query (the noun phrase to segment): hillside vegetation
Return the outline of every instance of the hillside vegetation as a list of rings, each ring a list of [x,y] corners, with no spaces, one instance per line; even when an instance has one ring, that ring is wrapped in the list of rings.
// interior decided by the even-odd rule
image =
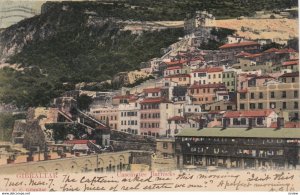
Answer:
[[[67,90],[73,89],[74,84],[80,82],[99,82],[109,79],[118,72],[138,69],[140,63],[161,55],[160,49],[167,47],[183,36],[183,29],[169,29],[151,32],[145,32],[140,35],[133,34],[129,31],[121,31],[122,25],[116,21],[133,20],[146,21],[169,20],[184,20],[188,13],[193,13],[197,10],[207,10],[212,13],[218,18],[227,18],[253,14],[255,10],[288,8],[297,5],[297,0],[265,0],[261,1],[247,0],[222,1],[214,0],[199,1],[195,0],[184,0],[180,1],[170,0],[142,0],[127,0],[118,3],[82,2],[69,2],[57,3],[49,2],[44,4],[41,15],[22,21],[1,32],[0,36],[1,42],[0,48],[1,52],[0,56],[12,64],[20,64],[25,70],[20,72],[6,68],[0,71],[0,101],[6,103],[13,103],[19,107],[40,106],[47,106],[51,99],[58,96]],[[7,51],[14,51],[17,53],[7,53]]]

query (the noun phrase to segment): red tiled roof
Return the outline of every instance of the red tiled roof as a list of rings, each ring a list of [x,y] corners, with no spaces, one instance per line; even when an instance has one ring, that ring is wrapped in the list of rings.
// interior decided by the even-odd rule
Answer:
[[[246,52],[242,51],[242,52],[236,55],[236,57],[243,57],[241,56],[245,57],[250,56],[253,54]]]
[[[281,54],[282,53],[290,53],[297,52],[293,49],[289,48],[283,48],[285,49],[281,49],[276,52],[277,53]]]
[[[247,111],[228,111],[222,116],[226,118],[230,118],[247,117],[265,117],[269,116],[272,112],[275,112],[272,110],[251,110]]]
[[[261,53],[256,53],[258,54],[252,54],[248,56],[245,57],[249,58],[253,58],[258,57],[262,55]]]
[[[269,53],[278,52],[278,49],[276,48],[271,48],[269,49],[264,51],[264,53]]]
[[[199,57],[195,57],[190,60],[191,61],[198,61],[199,60],[204,61],[204,58],[201,56],[197,56]]]
[[[142,92],[147,93],[156,93],[160,92],[161,88],[147,88],[142,90],[144,91]]]
[[[189,89],[194,89],[209,88],[219,88],[224,87],[226,86],[222,83],[218,83],[216,84],[204,84],[198,85],[200,84],[194,84],[189,87]]]
[[[300,128],[300,122],[285,122],[284,124],[284,128]],[[272,122],[270,126],[270,128],[277,128],[277,122]]]
[[[161,103],[162,101],[163,100],[159,97],[160,98],[146,98],[140,102],[141,104],[146,103]]]
[[[300,64],[299,63],[299,61],[297,60],[291,60],[293,61],[289,61],[283,62],[282,66],[296,65]]]
[[[241,47],[247,46],[260,45],[259,43],[251,41],[247,41],[247,42],[234,43],[230,44],[226,44],[219,47],[219,49],[224,49],[228,48]]]
[[[170,118],[169,117],[168,121],[185,121],[185,118],[181,116],[174,116]]]
[[[88,142],[89,141],[94,142],[92,143],[96,143],[96,141],[95,140],[67,140],[63,142],[66,144],[87,144]]]
[[[165,62],[167,65],[173,65],[178,64],[182,64],[188,62],[185,60],[176,60],[178,61]]]
[[[294,72],[290,73],[286,73],[280,76],[281,77],[299,77],[299,72]]]
[[[169,75],[164,77],[165,78],[170,78],[183,77],[192,77],[188,74],[177,74],[173,75]]]
[[[209,73],[216,72],[222,72],[223,70],[223,68],[221,67],[211,67],[209,68],[203,68],[192,71],[194,72],[192,73],[197,72],[205,72]]]
[[[181,69],[183,67],[179,66],[170,66],[166,69],[168,70]]]

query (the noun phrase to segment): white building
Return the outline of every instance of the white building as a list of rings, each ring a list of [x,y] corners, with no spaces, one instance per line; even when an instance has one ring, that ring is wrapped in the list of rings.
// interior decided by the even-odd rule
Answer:
[[[197,114],[201,113],[201,105],[189,104],[185,104],[184,109],[184,114]]]
[[[131,102],[127,104],[125,103],[120,104],[118,108],[119,110],[118,116],[119,120],[119,127],[120,131],[127,132],[133,134],[140,134],[140,105],[137,100],[137,102]]]

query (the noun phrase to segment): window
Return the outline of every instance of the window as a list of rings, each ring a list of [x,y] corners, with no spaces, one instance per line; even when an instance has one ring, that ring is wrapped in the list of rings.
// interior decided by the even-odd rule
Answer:
[[[271,98],[275,98],[275,93],[273,92],[271,92],[270,95]]]
[[[262,103],[258,103],[258,109],[263,109],[263,104]]]
[[[168,143],[163,143],[163,148],[166,149],[168,148]]]
[[[282,91],[282,98],[286,98],[286,91]]]
[[[123,117],[123,112],[121,112],[121,116]]]
[[[218,77],[221,78],[221,74],[220,73]]]
[[[263,98],[263,93],[261,92],[259,92],[259,98]]]
[[[245,108],[244,104],[240,104],[240,108],[241,110],[245,109]]]
[[[272,109],[276,108],[276,103],[274,102],[270,102],[270,108]]]
[[[292,81],[294,84],[295,80],[295,77],[292,77]]]
[[[234,118],[233,121],[233,125],[240,125],[240,121],[236,118]]]
[[[166,109],[168,109],[168,104],[166,104]]]
[[[211,77],[211,75],[208,75],[208,79],[212,78]]]
[[[250,109],[255,109],[255,103],[250,103]]]
[[[294,98],[298,98],[298,91],[294,91]]]
[[[263,118],[259,117],[261,118],[257,118],[257,125],[263,125]]]
[[[297,109],[298,109],[298,102],[294,102],[294,108]]]
[[[247,119],[243,118],[241,120],[241,125],[246,125],[246,120]]]
[[[254,94],[253,91],[250,95],[251,99],[254,99]]]
[[[216,76],[217,75],[213,74],[213,78],[216,78]]]
[[[240,99],[246,99],[246,94],[244,93],[240,93]]]
[[[282,102],[282,108],[285,109],[286,109],[286,102]]]

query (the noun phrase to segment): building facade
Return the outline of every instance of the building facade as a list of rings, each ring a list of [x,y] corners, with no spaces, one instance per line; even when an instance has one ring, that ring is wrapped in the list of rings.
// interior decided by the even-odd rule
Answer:
[[[239,110],[264,109],[272,109],[278,113],[287,112],[288,114],[288,119],[285,120],[294,119],[299,119],[299,102],[300,104],[299,95],[299,73],[287,73],[278,78],[281,81],[272,80],[262,85],[258,86],[249,87],[241,91],[237,95],[237,101],[238,99],[237,108]]]
[[[229,128],[225,129],[219,128],[194,129],[185,129],[179,134],[175,136],[177,167],[180,169],[191,168],[205,168],[208,166],[213,166],[216,168],[228,168],[251,169],[269,169],[296,168],[299,164],[299,149],[300,137],[296,130],[292,128],[283,128],[275,130],[272,128],[254,128],[250,129],[246,128]]]

